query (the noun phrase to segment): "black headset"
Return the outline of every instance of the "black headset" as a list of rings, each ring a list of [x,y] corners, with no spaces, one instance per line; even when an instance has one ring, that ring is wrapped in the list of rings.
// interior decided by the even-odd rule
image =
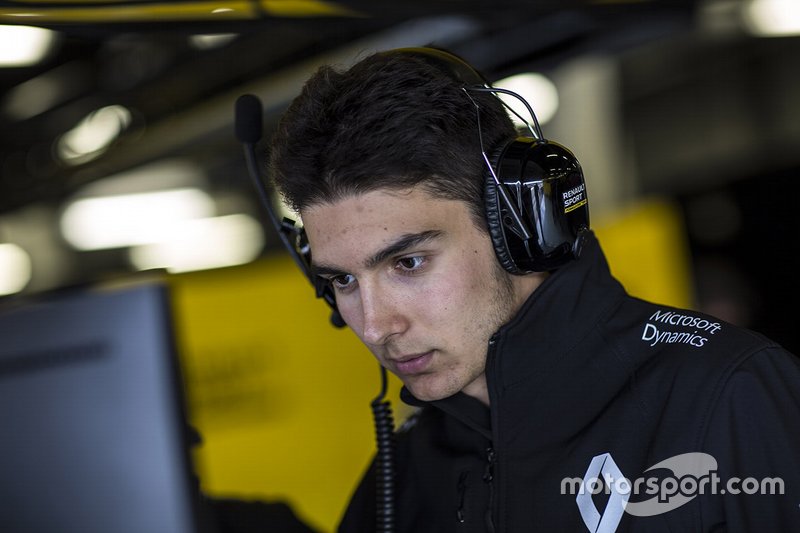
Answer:
[[[402,48],[386,52],[386,54],[407,54],[433,65],[461,83],[467,97],[476,107],[480,137],[480,108],[469,94],[473,92],[505,93],[517,98],[525,105],[532,119],[532,124],[520,117],[530,130],[531,136],[518,137],[499,147],[494,147],[489,158],[481,140],[482,155],[487,164],[484,179],[484,203],[487,225],[498,261],[508,272],[520,275],[536,272],[552,271],[579,257],[589,229],[589,215],[585,183],[580,164],[572,152],[563,146],[544,138],[536,116],[527,101],[517,94],[507,90],[493,87],[470,65],[451,53],[433,48]]]
[[[461,84],[465,94],[465,106],[475,107],[483,159],[487,163],[484,175],[484,203],[487,225],[498,261],[509,273],[520,275],[554,270],[579,257],[589,231],[589,213],[585,183],[580,164],[572,152],[562,145],[544,138],[536,116],[526,100],[514,92],[492,86],[470,65],[451,53],[427,47],[393,49],[382,53],[388,55],[404,54],[422,60],[446,73]],[[273,224],[292,257],[315,287],[317,296],[323,298],[333,310],[332,322],[340,327],[345,325],[338,312],[333,291],[326,281],[313,274],[310,250],[304,229],[285,217],[280,223],[271,206],[271,200],[258,173],[253,147],[261,136],[261,104],[256,96],[244,95],[237,100],[236,115],[236,131],[238,139],[251,148],[246,153],[251,172]],[[504,93],[519,99],[526,107],[532,119],[532,124],[520,117],[528,127],[532,136],[519,136],[492,150],[490,158],[484,147],[480,127],[480,107],[470,94],[476,92]]]

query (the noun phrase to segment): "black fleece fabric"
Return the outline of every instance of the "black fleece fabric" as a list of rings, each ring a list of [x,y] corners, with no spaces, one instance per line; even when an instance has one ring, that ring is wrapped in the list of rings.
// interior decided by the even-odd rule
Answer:
[[[395,531],[400,532],[669,532],[800,532],[800,359],[764,336],[697,312],[655,304],[631,297],[611,274],[597,239],[591,236],[580,259],[552,274],[530,297],[516,317],[489,340],[486,372],[491,406],[460,393],[439,401],[420,403],[404,389],[402,399],[420,409],[396,432]],[[343,533],[376,531],[375,467],[374,463],[357,489],[337,531]]]

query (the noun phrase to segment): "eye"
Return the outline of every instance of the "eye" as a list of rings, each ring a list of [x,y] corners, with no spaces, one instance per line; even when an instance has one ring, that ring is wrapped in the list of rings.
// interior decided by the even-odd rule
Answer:
[[[337,291],[341,292],[345,292],[352,289],[356,283],[356,279],[353,275],[349,274],[342,274],[333,277],[329,279],[330,283]]]
[[[425,257],[421,256],[412,256],[408,257],[402,258],[397,261],[397,268],[402,271],[411,273],[419,270],[425,265],[426,261]]]

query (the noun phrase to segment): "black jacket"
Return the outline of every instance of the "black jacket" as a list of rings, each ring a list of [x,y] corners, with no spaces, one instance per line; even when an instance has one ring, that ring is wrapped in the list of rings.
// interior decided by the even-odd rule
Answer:
[[[592,237],[581,259],[551,275],[531,296],[515,318],[497,332],[489,342],[486,373],[491,407],[463,394],[424,404],[403,390],[403,400],[422,407],[397,434],[396,532],[436,532],[625,531],[670,532],[742,531],[765,532],[800,531],[800,360],[763,336],[695,312],[649,303],[628,295],[610,273],[599,245]],[[375,531],[374,470],[369,469],[340,524],[340,532]]]

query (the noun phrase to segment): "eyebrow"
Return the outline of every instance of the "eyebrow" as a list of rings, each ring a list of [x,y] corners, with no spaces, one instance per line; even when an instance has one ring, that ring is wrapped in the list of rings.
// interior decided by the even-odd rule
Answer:
[[[375,253],[364,261],[364,266],[368,269],[372,268],[384,261],[390,257],[402,253],[410,248],[414,247],[433,240],[441,236],[443,232],[440,230],[429,230],[418,233],[408,234],[402,235]],[[312,267],[316,275],[340,275],[347,273],[335,266],[318,263],[314,263],[312,258]]]

